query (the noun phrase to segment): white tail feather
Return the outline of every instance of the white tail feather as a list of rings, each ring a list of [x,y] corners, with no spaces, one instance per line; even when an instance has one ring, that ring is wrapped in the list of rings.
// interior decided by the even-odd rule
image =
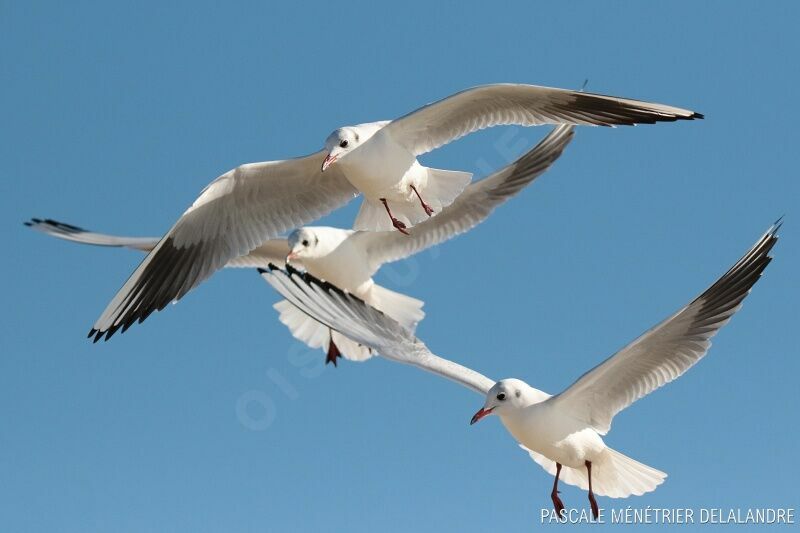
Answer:
[[[472,174],[467,172],[427,168],[427,183],[418,185],[417,189],[420,195],[433,210],[435,215],[452,203],[471,181]],[[392,223],[382,203],[369,200],[365,196],[353,226],[354,230],[375,231],[385,231],[394,229]],[[410,227],[428,218],[418,199],[413,195],[410,200],[401,202],[389,201],[389,207],[396,218]]]
[[[472,174],[468,172],[447,170],[431,168],[427,168],[428,176],[428,180],[427,184],[420,193],[428,204],[434,209],[435,213],[439,213],[442,209],[450,205],[463,191],[470,183],[472,179]]]
[[[594,494],[614,498],[624,498],[634,495],[641,495],[652,491],[663,482],[667,474],[628,457],[610,448],[605,448],[599,460],[592,461],[592,486]],[[588,491],[588,477],[586,468],[574,468],[563,466],[560,475],[560,481],[580,488]],[[556,463],[540,454],[520,445],[543,469],[552,475],[556,473]]]
[[[406,295],[393,291],[376,284],[370,288],[370,292],[366,299],[367,303],[389,316],[413,332],[420,321],[424,318],[425,314],[422,309],[424,302]]]
[[[367,347],[358,344],[335,331],[331,332],[329,328],[313,319],[285,300],[281,300],[273,306],[280,314],[279,319],[290,331],[295,338],[303,342],[311,348],[318,348],[327,353],[331,337],[344,358],[355,361],[362,361],[368,359],[372,356],[372,351]]]
[[[273,306],[279,313],[279,318],[282,323],[287,326],[294,337],[312,348],[320,348],[327,354],[331,338],[343,357],[352,361],[365,361],[374,355],[371,349],[355,342],[308,316],[286,300],[282,300]],[[422,309],[424,302],[414,298],[395,292],[378,285],[373,285],[366,298],[369,304],[393,318],[413,331],[425,315]]]

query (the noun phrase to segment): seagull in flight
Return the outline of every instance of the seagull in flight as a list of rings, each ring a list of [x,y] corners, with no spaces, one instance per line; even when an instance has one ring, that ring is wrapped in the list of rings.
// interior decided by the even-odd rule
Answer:
[[[549,169],[574,137],[574,126],[555,127],[541,142],[514,162],[489,176],[468,186],[458,198],[440,214],[415,226],[408,237],[391,230],[380,232],[356,231],[330,227],[304,227],[292,232],[288,239],[271,239],[248,254],[230,260],[226,267],[254,267],[267,268],[270,263],[282,263],[284,259],[314,275],[356,295],[370,305],[392,317],[412,332],[424,315],[422,301],[387,289],[375,283],[373,277],[383,264],[408,257],[466,231],[485,220],[496,207],[508,200]],[[274,305],[283,324],[287,326],[295,337],[313,348],[322,348],[326,353],[326,362],[336,365],[339,357],[362,362],[374,355],[370,348],[355,342],[311,318],[283,299]],[[158,238],[124,237],[91,232],[75,226],[48,219],[31,219],[26,225],[52,236],[80,243],[114,247],[125,247],[148,252],[158,244]]]
[[[768,254],[778,240],[779,220],[719,279],[689,304],[580,377],[560,394],[550,395],[514,378],[495,381],[473,370],[433,354],[411,331],[350,293],[291,268],[261,270],[263,277],[291,303],[320,322],[374,349],[385,358],[418,367],[456,382],[484,396],[484,404],[471,419],[470,425],[490,415],[497,415],[507,430],[534,461],[555,477],[551,494],[554,509],[563,520],[565,511],[558,490],[558,480],[587,490],[594,519],[600,514],[595,494],[615,498],[623,498],[652,491],[667,478],[665,473],[636,461],[609,447],[603,441],[616,414],[649,393],[682,375],[707,353],[713,336],[729,321],[771,260]]]
[[[379,230],[393,227],[402,231],[452,202],[470,182],[471,174],[426,168],[415,158],[472,132],[498,125],[524,125],[561,124],[617,126],[703,118],[699,113],[665,105],[577,91],[520,84],[497,84],[471,88],[423,107],[393,121],[381,121],[336,129],[326,140],[324,150],[296,159],[246,164],[229,171],[212,181],[138,266],[98,318],[87,336],[95,341],[109,338],[179,299],[234,258],[245,255],[268,240],[294,228],[300,227],[347,203],[361,192],[365,198],[354,229]]]

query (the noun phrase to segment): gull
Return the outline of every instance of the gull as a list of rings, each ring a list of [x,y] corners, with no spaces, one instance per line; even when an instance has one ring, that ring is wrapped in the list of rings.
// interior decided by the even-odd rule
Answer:
[[[422,301],[387,289],[375,283],[373,277],[383,264],[410,256],[466,231],[485,220],[496,207],[508,200],[549,169],[574,137],[574,126],[558,126],[533,148],[511,164],[466,188],[463,194],[440,214],[414,227],[408,237],[393,231],[376,232],[356,231],[330,227],[306,227],[293,231],[288,239],[275,239],[268,241],[248,254],[229,261],[228,267],[267,267],[284,259],[302,267],[316,277],[327,280],[365,300],[368,304],[387,314],[412,331],[424,316]],[[322,348],[326,353],[326,362],[336,365],[339,356],[354,361],[364,361],[373,355],[372,350],[349,339],[307,316],[284,299],[274,305],[283,324],[287,326],[295,337],[313,348]],[[25,224],[37,230],[56,237],[81,243],[117,247],[126,247],[148,252],[156,246],[158,238],[125,237],[96,233],[49,219],[33,219]]]
[[[348,292],[288,267],[284,272],[274,266],[261,271],[263,277],[291,303],[317,320],[374,349],[385,358],[418,367],[456,382],[484,396],[484,404],[470,420],[471,425],[489,415],[497,415],[507,430],[536,463],[555,477],[551,497],[556,512],[562,520],[566,514],[558,490],[558,479],[587,491],[594,519],[600,512],[594,494],[615,498],[623,498],[652,491],[667,478],[665,473],[636,461],[607,446],[602,438],[610,429],[613,416],[639,399],[683,374],[707,353],[713,336],[729,321],[771,260],[769,252],[777,241],[778,220],[732,268],[689,304],[583,375],[561,393],[554,395],[535,389],[520,379],[511,378],[495,381],[471,369],[435,355],[409,330]]]
[[[109,340],[117,330],[123,331],[180,298],[233,259],[245,255],[269,239],[317,219],[362,193],[365,198],[354,229],[373,230],[387,229],[387,214],[392,226],[402,231],[452,202],[469,182],[471,174],[427,168],[419,164],[416,157],[473,132],[493,126],[559,124],[617,126],[703,118],[699,113],[671,106],[584,92],[522,84],[497,84],[471,88],[423,107],[393,121],[381,121],[336,129],[326,140],[324,149],[307,156],[294,159],[246,164],[229,171],[211,182],[151,251],[114,296],[90,330],[88,338]]]

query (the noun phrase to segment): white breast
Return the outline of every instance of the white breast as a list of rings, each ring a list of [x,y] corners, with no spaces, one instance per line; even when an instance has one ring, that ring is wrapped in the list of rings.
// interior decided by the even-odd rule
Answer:
[[[367,270],[367,260],[362,249],[355,246],[350,239],[345,239],[342,243],[324,256],[313,258],[303,258],[303,264],[308,272],[316,277],[329,282],[362,298],[372,283],[369,270]]]
[[[532,405],[510,416],[501,416],[503,424],[519,443],[532,450],[537,452],[554,461],[573,468],[582,468],[586,460],[593,461],[606,447],[600,436],[585,424],[556,410],[547,402]]]
[[[390,136],[381,130],[374,135],[340,161],[345,175],[352,185],[358,189],[368,198],[373,201],[377,201],[381,198],[398,199],[398,194],[405,194],[406,184],[402,182],[406,174],[416,163],[416,157],[406,149],[392,140]]]

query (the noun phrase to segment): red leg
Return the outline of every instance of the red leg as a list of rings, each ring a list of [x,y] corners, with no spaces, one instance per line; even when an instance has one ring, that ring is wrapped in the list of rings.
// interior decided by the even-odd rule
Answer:
[[[414,191],[418,198],[424,210],[429,217],[433,215],[434,211],[422,198],[416,187],[412,185],[410,186],[413,191]]]
[[[593,493],[592,486],[591,468],[592,464],[589,460],[585,461],[585,465],[587,469],[588,475],[589,490],[588,495],[594,519],[597,520],[599,515],[599,508]]]
[[[336,368],[337,365],[337,359],[341,357],[341,353],[340,351],[334,342],[331,335],[329,338],[329,345],[326,358],[325,364],[333,363]]]
[[[565,508],[563,503],[559,497],[558,484],[560,474],[562,467],[561,463],[556,463],[557,470],[555,476],[553,487],[551,494],[551,498],[553,502],[555,511],[556,511],[560,521],[563,512]]]
[[[384,206],[389,216],[392,221],[394,227],[399,231],[404,234],[409,235],[409,234],[406,230],[406,226],[404,223],[393,216],[387,202],[386,198],[381,198],[380,200]]]

